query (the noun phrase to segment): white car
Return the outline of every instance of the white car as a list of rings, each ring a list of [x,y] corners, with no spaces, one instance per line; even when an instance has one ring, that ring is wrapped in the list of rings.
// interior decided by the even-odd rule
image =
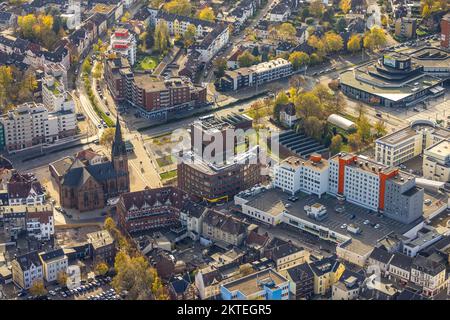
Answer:
[[[339,227],[342,229],[343,229],[347,228],[347,224],[344,224]]]
[[[427,199],[423,202],[427,205],[428,205],[432,203],[432,200],[431,199]]]
[[[365,225],[367,225],[371,222],[369,220],[365,220],[363,223]]]
[[[377,223],[374,227],[374,229],[379,229],[380,227],[379,223],[378,225]]]

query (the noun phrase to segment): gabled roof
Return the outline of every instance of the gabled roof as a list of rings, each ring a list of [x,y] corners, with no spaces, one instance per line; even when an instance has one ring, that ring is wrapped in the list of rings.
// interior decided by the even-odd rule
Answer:
[[[287,272],[292,280],[292,281],[297,282],[303,281],[306,278],[313,278],[314,274],[310,267],[308,263],[305,263],[298,265],[291,268],[287,269]]]
[[[149,189],[140,191],[125,193],[120,196],[120,202],[127,211],[132,210],[140,210],[146,207],[150,208],[155,207],[168,205],[173,207],[179,209],[183,208],[185,202],[191,199],[189,195],[180,189],[173,187],[161,187],[163,188]]]
[[[411,268],[412,262],[413,262],[413,258],[410,257],[401,253],[395,253],[394,256],[391,261],[390,265],[397,267],[404,270],[408,270],[408,272]]]
[[[392,258],[393,254],[388,252],[387,250],[381,248],[375,247],[371,254],[370,253],[369,259],[372,259],[380,262],[387,265]]]
[[[219,229],[223,231],[234,235],[238,235],[242,234],[246,232],[246,224],[235,218],[233,216],[224,214],[220,212],[214,210],[208,209],[205,217],[203,223]]]
[[[32,264],[36,266],[37,267],[42,265],[41,260],[40,262],[39,256],[37,251],[33,251],[17,257],[16,259],[20,266],[22,270],[22,271],[29,270]]]
[[[62,258],[65,255],[63,249],[61,248],[42,253],[39,254],[41,259],[45,262],[58,258]]]
[[[272,258],[275,260],[286,257],[290,255],[294,254],[303,250],[303,248],[300,248],[296,246],[291,243],[287,243],[280,246],[275,247],[272,251]]]
[[[327,257],[317,261],[310,263],[310,266],[312,270],[316,275],[321,276],[330,272],[335,272],[338,268],[340,264],[340,263],[336,258],[336,256],[330,256],[332,257]]]

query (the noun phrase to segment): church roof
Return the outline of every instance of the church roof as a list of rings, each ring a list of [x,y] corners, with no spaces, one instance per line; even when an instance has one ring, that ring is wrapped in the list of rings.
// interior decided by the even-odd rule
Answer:
[[[120,122],[118,117],[117,116],[116,123],[116,128],[114,141],[112,147],[112,158],[122,155],[126,155],[126,146],[122,136],[121,127]]]

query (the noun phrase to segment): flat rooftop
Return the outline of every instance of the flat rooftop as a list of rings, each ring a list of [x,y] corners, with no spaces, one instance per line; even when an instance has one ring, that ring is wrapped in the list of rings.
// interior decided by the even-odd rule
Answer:
[[[450,140],[443,140],[426,149],[426,151],[427,155],[432,156],[439,157],[446,157],[450,155]]]
[[[433,134],[443,139],[450,138],[450,130],[440,127],[439,127],[431,123],[427,124],[428,120],[422,121],[422,120],[418,123],[414,123],[411,125],[403,128],[395,132],[386,135],[376,140],[383,143],[394,145],[400,144],[412,138],[418,134],[418,131],[425,130],[429,130],[433,132]]]
[[[248,200],[247,205],[266,212],[272,215],[276,215],[280,214],[285,210],[291,215],[321,226],[325,227],[340,234],[349,236],[353,238],[352,245],[358,248],[358,251],[367,251],[370,245],[372,248],[381,239],[393,232],[399,235],[402,235],[420,222],[419,220],[406,225],[402,223],[386,217],[378,217],[376,213],[367,209],[348,202],[343,205],[334,197],[330,195],[324,195],[320,198],[314,195],[308,195],[304,193],[298,193],[298,201],[292,202],[287,199],[291,196],[283,192],[279,189],[270,189],[256,195],[247,197]],[[318,221],[307,215],[304,209],[305,205],[313,205],[317,203],[325,206],[327,210],[327,216],[324,220]],[[362,233],[357,236],[340,227],[344,224],[348,225],[352,224],[360,228]],[[339,213],[335,211],[335,207],[344,207],[344,213]],[[376,224],[381,225],[377,230],[372,226]],[[364,220],[369,220],[370,224],[364,225]],[[350,219],[353,214],[357,217]]]
[[[239,291],[245,295],[248,296],[259,292],[263,289],[263,285],[270,287],[276,288],[287,281],[285,278],[271,269],[267,269],[241,278],[224,285],[225,288],[231,292],[235,291]]]
[[[340,74],[340,82],[343,84],[368,93],[393,101],[399,101],[418,92],[418,90],[425,90],[437,85],[443,80],[427,75],[421,75],[406,82],[395,83],[387,82],[381,79],[374,77],[368,73],[368,65],[362,66],[353,70],[347,70]],[[392,87],[386,87],[390,85],[396,85]]]

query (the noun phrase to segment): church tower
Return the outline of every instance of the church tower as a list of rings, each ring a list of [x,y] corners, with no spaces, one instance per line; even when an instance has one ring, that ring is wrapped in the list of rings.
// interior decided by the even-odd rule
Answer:
[[[116,123],[116,128],[114,140],[112,146],[111,160],[116,174],[117,180],[117,184],[119,191],[125,192],[129,192],[129,181],[128,158],[125,143],[122,136],[121,127],[120,122],[117,116]]]

